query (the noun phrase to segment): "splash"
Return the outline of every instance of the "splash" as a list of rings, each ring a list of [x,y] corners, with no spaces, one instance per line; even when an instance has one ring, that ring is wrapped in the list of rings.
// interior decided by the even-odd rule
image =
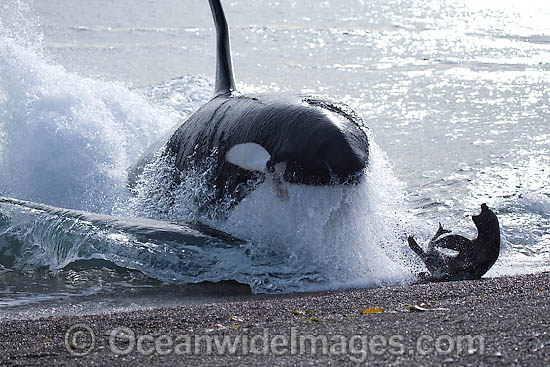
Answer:
[[[114,216],[100,226],[86,215],[84,219],[66,212],[47,212],[7,203],[1,206],[0,250],[2,271],[46,268],[57,272],[75,261],[101,259],[128,269],[135,269],[152,278],[170,282],[196,282],[208,280],[234,279],[251,285],[256,292],[283,292],[358,286],[377,286],[398,283],[412,279],[406,250],[399,232],[405,222],[403,188],[393,175],[383,152],[371,138],[371,164],[365,174],[365,180],[358,185],[319,187],[289,185],[289,201],[281,200],[274,191],[269,177],[256,185],[255,190],[231,210],[225,219],[214,219],[200,210],[201,205],[212,193],[212,188],[205,185],[205,176],[212,172],[208,162],[183,173],[175,172],[173,162],[159,151],[156,160],[146,167],[133,197],[126,187],[126,169],[151,145],[177,123],[182,121],[211,95],[211,83],[202,77],[186,77],[138,90],[132,90],[124,84],[94,80],[71,73],[51,60],[43,51],[40,34],[30,24],[24,36],[17,37],[6,29],[11,26],[3,22],[0,35],[0,183],[3,195],[44,204],[90,212],[154,218],[172,234],[169,222],[202,222],[242,239],[240,246],[197,246],[187,241],[136,235],[131,228],[143,228],[142,219],[129,218],[129,227],[118,228]],[[1,19],[8,18],[10,11],[25,19],[30,17],[21,3],[10,1],[21,6],[9,7]],[[168,186],[173,174],[181,174],[181,184],[177,187]],[[243,92],[257,91],[257,87],[241,85]],[[234,205],[229,197],[221,208],[230,208]]]
[[[4,195],[41,202],[63,207],[110,213],[117,212],[118,203],[124,202],[128,195],[125,187],[127,167],[162,133],[176,122],[173,116],[154,106],[146,99],[122,84],[118,83],[97,81],[67,72],[62,66],[56,65],[42,53],[40,35],[33,36],[33,28],[25,29],[22,36],[15,37],[7,28],[5,22],[0,27],[0,187]],[[15,2],[13,7],[6,7],[2,19],[28,17],[24,14],[28,9],[19,2]]]
[[[213,152],[211,156],[192,166],[184,172],[180,172],[175,165],[175,157],[166,153],[166,149],[162,147],[154,155],[152,162],[146,165],[133,190],[134,195],[129,202],[132,214],[136,216],[142,216],[159,220],[182,222],[195,222],[201,220],[201,214],[208,216],[211,211],[205,213],[202,209],[202,203],[212,202],[215,195],[213,188],[206,184],[213,173],[216,161],[215,156],[217,152]],[[177,181],[181,183],[177,185],[173,183]],[[173,179],[177,176],[177,180]]]
[[[181,174],[179,186],[173,187],[173,175],[177,174],[172,161],[160,151],[153,162],[146,166],[136,189],[138,195],[131,201],[135,211],[155,219],[176,222],[203,222],[246,241],[249,277],[247,282],[260,291],[277,290],[305,290],[359,286],[378,286],[397,283],[414,279],[409,268],[417,266],[417,261],[404,246],[404,231],[411,218],[406,209],[403,186],[393,175],[385,155],[371,138],[371,162],[361,183],[356,185],[313,186],[299,185],[288,185],[288,201],[276,194],[276,186],[269,175],[257,182],[253,191],[235,206],[231,197],[219,205],[223,208],[231,208],[223,219],[200,211],[201,203],[210,200],[214,189],[203,184],[216,159],[198,169],[191,169]]]
[[[289,268],[300,269],[320,270],[316,277],[331,288],[358,286],[377,286],[399,283],[412,278],[407,266],[415,261],[407,256],[408,252],[403,246],[399,231],[404,202],[402,185],[392,173],[384,154],[371,138],[370,165],[366,171],[364,180],[357,185],[319,186],[289,185],[288,200],[282,200],[276,195],[275,186],[269,178],[237,206],[226,222],[220,225],[224,230],[241,238],[251,239],[256,245],[255,252],[271,251],[285,257],[284,261]]]

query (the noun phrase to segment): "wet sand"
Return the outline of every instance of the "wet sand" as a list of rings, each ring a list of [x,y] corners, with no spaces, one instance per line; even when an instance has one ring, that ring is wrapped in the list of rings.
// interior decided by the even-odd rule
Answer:
[[[177,365],[351,365],[357,363],[372,366],[468,366],[516,365],[521,366],[550,366],[550,273],[537,274],[468,281],[421,284],[395,287],[284,295],[249,295],[210,297],[201,302],[173,307],[94,315],[49,317],[35,320],[16,320],[0,321],[0,365]],[[66,335],[72,325],[85,324],[72,330],[74,334]],[[90,330],[94,335],[94,341],[87,334]],[[235,347],[232,351],[225,342]]]

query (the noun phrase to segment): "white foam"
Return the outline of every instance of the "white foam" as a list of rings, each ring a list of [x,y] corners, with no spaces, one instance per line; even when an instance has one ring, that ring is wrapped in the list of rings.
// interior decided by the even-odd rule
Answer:
[[[126,200],[127,192],[125,186],[127,168],[161,133],[175,123],[174,117],[151,105],[149,101],[119,83],[96,81],[67,72],[64,68],[49,61],[37,47],[24,47],[17,40],[0,33],[0,187],[5,195],[64,207],[103,212],[113,212],[114,202]]]
[[[43,54],[39,34],[31,28],[25,37],[15,37],[9,32],[0,33],[0,183],[4,195],[63,207],[110,213],[124,210],[129,197],[126,188],[126,170],[146,148],[175,123],[179,122],[210,95],[211,85],[203,79],[197,84],[185,78],[146,90],[151,100],[164,104],[160,108],[123,84],[93,80],[70,73]],[[129,247],[118,238],[106,235],[102,254],[120,265],[134,264],[139,257],[140,270],[159,279],[214,280],[230,277],[251,283],[257,291],[277,290],[282,291],[391,284],[412,279],[407,262],[414,262],[400,232],[406,222],[402,187],[391,172],[384,153],[371,141],[371,158],[364,182],[359,185],[315,187],[288,185],[288,200],[281,200],[274,191],[269,178],[234,208],[227,221],[208,221],[212,225],[250,241],[241,250],[219,256],[215,250],[201,249],[201,268],[210,266],[206,259],[214,258],[212,268],[196,276],[187,275],[178,260],[161,252],[155,253]],[[174,165],[159,155],[158,160],[146,168],[138,187],[136,198],[131,200],[136,215],[179,221],[204,220],[197,209],[203,199],[212,194],[212,189],[203,183],[209,167],[199,167],[186,173],[179,188],[173,190],[169,179]],[[63,266],[66,262],[80,257],[71,253],[59,255],[55,242],[45,243],[43,252],[25,260],[26,264]],[[77,245],[74,240],[69,251],[82,251],[88,255],[99,256],[95,249],[87,247],[84,236]]]
[[[278,252],[284,265],[304,273],[317,271],[324,287],[335,287],[363,285],[368,286],[396,283],[412,278],[407,266],[408,257],[399,232],[402,208],[404,204],[401,185],[394,177],[381,150],[372,142],[371,147],[371,161],[365,181],[358,185],[318,186],[288,185],[288,200],[281,200],[276,194],[274,186],[269,177],[234,209],[225,223],[220,224],[224,230],[241,238],[249,239],[256,245],[253,249],[259,257],[263,253]]]

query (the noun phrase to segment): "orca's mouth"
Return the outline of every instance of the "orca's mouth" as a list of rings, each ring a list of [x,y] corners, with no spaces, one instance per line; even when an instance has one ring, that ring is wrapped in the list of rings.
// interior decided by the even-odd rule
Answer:
[[[331,167],[329,162],[322,160],[316,160],[314,161],[286,161],[286,168],[283,175],[283,179],[289,183],[298,184],[318,186],[325,185],[354,184],[358,183],[363,175],[365,166],[357,165],[351,165],[344,167]]]
[[[288,159],[284,160],[279,157],[274,157],[263,147],[256,143],[243,143],[236,145],[229,149],[225,156],[226,161],[243,169],[272,174],[276,181],[315,186],[326,185],[351,184],[358,183],[363,176],[367,161],[349,150],[344,152],[340,151],[335,154],[320,154],[314,155],[324,157],[324,159]]]

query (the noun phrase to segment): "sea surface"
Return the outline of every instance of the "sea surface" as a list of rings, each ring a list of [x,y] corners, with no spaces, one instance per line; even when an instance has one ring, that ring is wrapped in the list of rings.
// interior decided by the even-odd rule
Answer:
[[[344,187],[289,186],[289,201],[281,200],[267,179],[222,220],[199,216],[197,206],[210,189],[201,182],[203,168],[188,172],[180,189],[171,193],[163,184],[168,167],[161,162],[147,171],[136,195],[126,187],[126,170],[156,141],[211,98],[215,66],[214,27],[207,0],[134,0],[77,2],[66,0],[1,0],[0,5],[0,319],[119,310],[174,304],[190,299],[184,284],[208,281],[233,280],[250,285],[255,293],[282,293],[414,283],[422,265],[406,246],[407,234],[426,244],[440,222],[455,233],[475,238],[476,232],[471,218],[485,201],[496,213],[501,223],[502,245],[500,258],[486,277],[550,270],[550,7],[549,1],[467,0],[415,1],[379,0],[279,1],[223,0],[230,28],[237,87],[242,92],[308,93],[347,103],[359,113],[372,132],[371,163],[362,184]],[[179,203],[170,207],[168,197]]]

